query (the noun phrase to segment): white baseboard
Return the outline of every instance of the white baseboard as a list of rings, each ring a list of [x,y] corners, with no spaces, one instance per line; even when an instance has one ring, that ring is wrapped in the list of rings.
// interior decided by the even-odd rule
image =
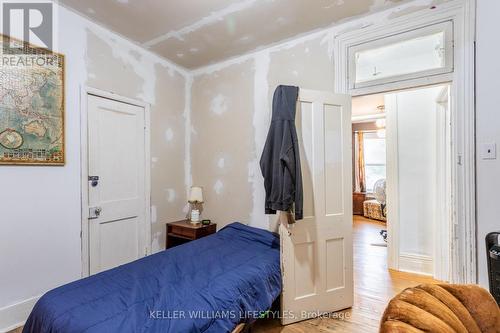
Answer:
[[[431,257],[425,255],[406,253],[401,253],[399,257],[399,270],[401,271],[419,274],[433,276],[433,261]]]
[[[37,296],[18,303],[7,306],[0,309],[0,332],[7,332],[23,325],[26,321],[29,315],[35,304],[41,296]]]

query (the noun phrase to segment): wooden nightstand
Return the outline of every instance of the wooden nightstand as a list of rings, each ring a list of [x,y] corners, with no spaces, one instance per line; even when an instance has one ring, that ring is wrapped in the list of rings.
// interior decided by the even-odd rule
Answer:
[[[212,223],[209,225],[203,225],[200,223],[196,224],[192,224],[189,220],[181,220],[183,221],[172,222],[166,224],[166,249],[168,249],[188,242],[194,240],[216,233],[216,223]]]

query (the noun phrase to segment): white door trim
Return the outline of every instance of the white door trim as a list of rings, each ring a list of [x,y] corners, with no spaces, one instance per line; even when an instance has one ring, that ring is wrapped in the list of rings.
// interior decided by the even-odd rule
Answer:
[[[89,249],[88,188],[88,119],[87,96],[92,95],[136,106],[140,107],[144,109],[145,125],[145,198],[144,206],[146,230],[146,245],[147,243],[146,255],[151,254],[151,234],[150,195],[151,191],[150,146],[150,105],[145,102],[118,95],[113,93],[86,86],[82,86],[80,90],[80,112],[81,132],[80,136],[81,158],[81,214],[82,218],[81,223],[82,228],[81,233],[82,269],[82,277],[86,277],[90,275]]]
[[[436,101],[437,139],[437,181],[439,185],[437,194],[436,207],[437,218],[434,227],[434,264],[434,278],[443,281],[451,281],[451,268],[452,254],[451,247],[453,242],[452,235],[452,230],[456,221],[452,215],[452,204],[451,199],[453,187],[453,175],[449,172],[452,170],[451,133],[450,111],[449,107],[451,87],[447,86],[441,92]],[[450,221],[450,224],[439,223],[439,221]]]
[[[453,272],[451,282],[464,283],[477,283],[476,217],[475,208],[475,124],[474,65],[475,19],[475,0],[455,0],[413,13],[370,25],[365,23],[361,28],[334,36],[335,72],[335,88],[337,93],[349,93],[354,96],[370,94],[447,82],[452,82],[451,98],[453,102],[451,107],[453,146],[452,150],[453,180],[453,216],[457,227],[454,235],[454,250],[451,263]],[[454,73],[445,74],[351,90],[349,88],[348,62],[349,47],[368,41],[442,22],[452,20],[454,27]]]
[[[387,202],[391,203],[387,207],[387,221],[388,243],[387,241],[388,266],[390,269],[399,270],[400,264],[399,237],[394,237],[395,235],[399,236],[399,165],[398,158],[399,154],[398,137],[398,115],[397,111],[398,107],[398,102],[395,94],[385,96],[386,120],[386,170]],[[398,221],[395,223],[392,221]]]

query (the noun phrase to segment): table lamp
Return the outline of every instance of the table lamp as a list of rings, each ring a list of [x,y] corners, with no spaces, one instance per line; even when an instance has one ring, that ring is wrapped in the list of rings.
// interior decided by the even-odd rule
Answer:
[[[188,201],[190,204],[190,212],[189,216],[191,223],[195,224],[199,223],[201,219],[200,220],[201,213],[203,209],[203,192],[202,187],[194,186],[190,188],[190,193]]]

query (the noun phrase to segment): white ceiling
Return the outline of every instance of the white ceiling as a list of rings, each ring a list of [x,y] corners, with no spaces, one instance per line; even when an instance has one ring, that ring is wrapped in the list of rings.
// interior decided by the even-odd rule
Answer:
[[[368,116],[380,114],[384,114],[384,110],[379,109],[379,107],[384,107],[385,103],[384,94],[379,94],[375,95],[368,95],[356,97],[352,99],[352,117],[364,116]]]
[[[347,18],[386,8],[403,0],[59,0],[60,3],[81,13],[102,25],[140,44],[158,54],[180,65],[191,69],[217,62],[235,56],[317,29],[329,26]]]

